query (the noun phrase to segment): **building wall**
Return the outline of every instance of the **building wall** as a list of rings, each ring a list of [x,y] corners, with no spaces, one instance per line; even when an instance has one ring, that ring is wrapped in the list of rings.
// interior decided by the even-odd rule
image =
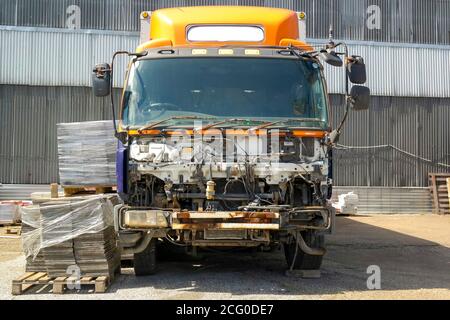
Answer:
[[[444,44],[450,44],[450,1],[445,0],[289,0],[2,0],[0,15],[0,25],[63,28],[73,24],[74,4],[80,9],[80,28],[85,29],[93,29],[127,31],[137,31],[139,27],[138,15],[142,11],[168,7],[202,5],[244,5],[278,7],[307,12],[308,17],[307,22],[307,37],[323,39],[328,38],[329,24],[333,25],[337,39],[409,43]],[[372,18],[379,13],[380,28],[368,28],[367,24],[374,26]]]
[[[48,183],[58,181],[57,137],[56,128],[56,123],[109,119],[113,118],[110,107],[109,98],[98,98],[93,95],[90,88],[82,87],[63,87],[0,85],[0,183],[27,183],[31,184]],[[118,100],[120,92],[116,88],[115,93]]]

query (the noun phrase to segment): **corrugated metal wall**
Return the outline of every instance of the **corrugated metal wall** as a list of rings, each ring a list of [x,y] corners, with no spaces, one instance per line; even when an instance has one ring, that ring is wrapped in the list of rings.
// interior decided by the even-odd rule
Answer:
[[[450,44],[450,1],[445,0],[296,0],[146,0],[2,0],[0,7],[0,24],[6,25],[66,28],[66,20],[69,15],[65,12],[70,5],[78,5],[81,10],[81,29],[100,29],[130,31],[137,31],[139,26],[138,15],[142,10],[153,10],[166,7],[204,5],[250,5],[288,8],[298,11],[304,11],[308,14],[307,27],[307,36],[311,38],[327,38],[330,22],[335,27],[335,38],[374,41],[440,44]],[[373,14],[368,12],[368,7],[377,5],[380,9],[381,29],[367,29],[367,19]]]
[[[102,33],[98,31],[92,32],[77,32],[61,29],[48,29],[34,28],[18,30],[14,28],[0,26],[0,41],[2,49],[0,53],[0,83],[9,84],[51,86],[91,86],[91,74],[93,66],[100,62],[110,61],[114,52],[120,50],[134,51],[138,43],[138,36],[134,33]],[[114,75],[115,86],[122,86],[128,58],[119,55]]]
[[[370,107],[367,111],[351,112],[343,130],[339,143],[348,146],[382,146],[377,148],[338,150],[334,150],[334,157],[335,181],[337,185],[350,186],[392,186],[396,187],[415,186],[428,186],[428,172],[450,172],[450,128],[449,124],[450,114],[450,98],[441,99],[435,98],[389,97],[372,96]],[[340,95],[331,95],[331,101],[334,126],[342,118],[344,98]],[[432,161],[421,160],[395,149],[391,145],[407,152]]]
[[[368,111],[352,112],[345,127],[340,143],[349,146],[368,146],[392,144],[406,151],[432,160],[432,164],[407,155],[388,147],[365,150],[334,150],[334,171],[336,185],[360,186],[427,186],[427,173],[431,171],[450,171],[436,163],[450,163],[450,128],[447,123],[450,118],[450,98],[443,99],[392,97],[372,97],[371,107]],[[110,119],[111,113],[108,98],[96,98],[88,87],[53,87],[0,85],[0,183],[50,183],[56,181],[58,173],[57,164],[56,123]],[[343,97],[339,95],[331,95],[331,100],[333,115],[333,125],[337,124],[343,113]],[[117,102],[120,92],[116,89],[115,93]]]
[[[8,84],[62,86],[91,86],[91,70],[95,63],[111,60],[113,53],[118,50],[126,50],[133,51],[138,44],[138,35],[129,33],[72,32],[60,29],[43,30],[39,28],[29,30],[21,28],[0,27],[0,42],[3,48],[0,52],[0,83]],[[442,70],[450,70],[450,46],[436,46],[427,48],[415,45],[384,44],[363,42],[359,43],[349,42],[349,53],[363,56],[367,66],[368,79],[366,85],[369,86],[373,95],[424,97],[450,97],[450,72],[442,72]],[[325,64],[329,93],[344,93],[343,71]],[[118,58],[115,70],[115,86],[121,87],[125,75],[126,57]],[[320,41],[312,39],[311,44],[318,45]]]
[[[332,201],[338,201],[338,195],[352,192],[358,195],[357,214],[417,214],[432,213],[432,198],[428,188],[410,188],[376,187],[345,187],[339,186],[337,187],[333,187],[333,192]]]
[[[43,183],[50,183],[58,180],[57,142],[56,124],[63,122],[74,122],[92,120],[112,119],[112,115],[108,98],[96,98],[91,92],[91,88],[79,87],[52,87],[30,86],[18,86],[0,85],[0,183],[24,183],[28,184]],[[115,93],[118,99],[120,93],[117,89]]]

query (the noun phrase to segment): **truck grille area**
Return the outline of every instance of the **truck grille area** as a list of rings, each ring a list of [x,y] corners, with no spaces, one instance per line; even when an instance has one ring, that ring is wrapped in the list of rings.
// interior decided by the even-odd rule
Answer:
[[[239,240],[248,238],[247,237],[247,230],[223,230],[205,229],[204,232],[204,239],[207,240],[219,240],[226,239],[224,240],[230,239],[230,240],[234,239]]]

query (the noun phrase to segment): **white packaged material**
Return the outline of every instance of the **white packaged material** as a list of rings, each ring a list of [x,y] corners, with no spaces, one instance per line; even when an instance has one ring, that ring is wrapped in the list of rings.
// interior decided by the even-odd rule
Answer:
[[[359,200],[358,195],[353,193],[354,192],[350,192],[348,193],[339,195],[338,198],[338,202],[332,204],[337,210],[339,213],[346,214],[356,214]]]
[[[19,206],[17,203],[11,201],[9,202],[0,202],[0,224],[11,224],[20,221]]]
[[[69,123],[57,123],[59,172],[60,182],[61,186],[112,186],[116,185],[115,158],[116,154],[117,140],[114,136],[113,122],[109,120],[104,121],[92,121]]]

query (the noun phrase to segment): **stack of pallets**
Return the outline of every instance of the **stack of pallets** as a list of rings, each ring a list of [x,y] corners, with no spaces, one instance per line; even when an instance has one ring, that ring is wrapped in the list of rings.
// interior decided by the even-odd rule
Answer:
[[[450,201],[449,184],[448,179],[450,179],[450,173],[430,173],[429,175],[430,189],[433,201],[433,209],[435,213],[442,214],[450,214]]]

